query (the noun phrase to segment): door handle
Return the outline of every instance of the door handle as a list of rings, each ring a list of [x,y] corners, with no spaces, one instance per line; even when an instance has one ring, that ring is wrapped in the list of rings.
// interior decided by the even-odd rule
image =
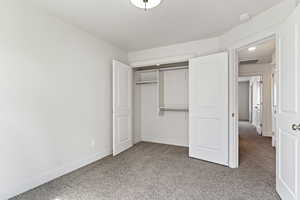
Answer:
[[[296,130],[300,131],[300,123],[299,125],[295,124],[292,125],[292,130],[294,131],[298,131]]]

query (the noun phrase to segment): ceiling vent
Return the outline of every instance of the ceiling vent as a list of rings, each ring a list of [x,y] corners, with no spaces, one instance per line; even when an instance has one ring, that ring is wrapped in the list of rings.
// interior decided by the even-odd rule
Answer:
[[[256,60],[248,60],[240,61],[240,65],[253,64],[259,63],[258,62],[257,58]]]

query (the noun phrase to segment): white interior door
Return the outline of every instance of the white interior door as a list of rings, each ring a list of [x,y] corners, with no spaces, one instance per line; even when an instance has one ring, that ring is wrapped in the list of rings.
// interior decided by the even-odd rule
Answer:
[[[129,148],[133,145],[132,138],[132,78],[132,68],[120,62],[114,60],[113,63],[113,154],[114,156],[124,151]]]
[[[228,148],[229,134],[228,125],[229,121],[228,100],[228,53],[224,52],[207,56],[195,58],[189,61],[189,153],[190,157],[212,162],[228,166]]]
[[[276,174],[277,184],[277,190],[283,200],[300,200],[300,124],[300,84],[300,67],[299,63],[300,53],[300,7],[298,7],[294,12],[282,25],[278,36],[279,56],[279,102],[277,146],[277,170]]]

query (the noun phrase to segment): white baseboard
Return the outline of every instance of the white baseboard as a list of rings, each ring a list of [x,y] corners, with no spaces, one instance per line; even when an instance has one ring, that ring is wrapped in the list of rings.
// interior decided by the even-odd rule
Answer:
[[[256,127],[257,132],[260,134],[262,134],[262,130],[261,127]]]
[[[276,138],[273,134],[272,139],[272,147],[276,147]]]
[[[273,136],[273,132],[271,131],[263,131],[262,136],[267,137],[272,137]]]
[[[83,159],[75,161],[47,172],[43,174],[38,175],[30,180],[28,180],[15,186],[14,188],[9,188],[7,192],[4,194],[0,194],[0,200],[6,200],[15,196],[22,193],[32,189],[48,182],[66,174],[92,163],[105,157],[113,153],[111,149],[106,149],[101,152],[95,154]]]
[[[162,144],[174,146],[185,147],[189,147],[189,145],[187,144],[182,144],[169,142],[165,142],[153,140],[141,140],[141,142],[147,142],[151,143]]]

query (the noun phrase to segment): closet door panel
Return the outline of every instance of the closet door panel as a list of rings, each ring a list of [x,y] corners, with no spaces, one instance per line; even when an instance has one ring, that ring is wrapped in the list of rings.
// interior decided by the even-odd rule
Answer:
[[[229,137],[228,128],[228,53],[220,53],[202,57],[191,59],[189,63],[189,102],[189,154],[192,157],[224,165],[228,165],[228,135]]]
[[[132,71],[131,67],[117,61],[113,61],[113,154],[114,156],[124,151],[129,148],[133,145],[132,138],[132,80]]]

